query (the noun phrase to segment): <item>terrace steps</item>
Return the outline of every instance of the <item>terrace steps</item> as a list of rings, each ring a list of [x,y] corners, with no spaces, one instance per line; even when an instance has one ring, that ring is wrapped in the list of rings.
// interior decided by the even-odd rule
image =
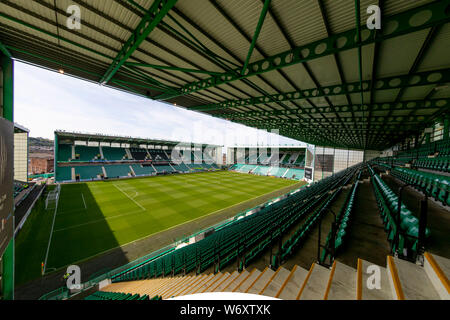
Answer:
[[[379,266],[358,258],[357,270],[337,261],[329,268],[313,263],[310,269],[306,270],[296,265],[290,271],[281,266],[275,271],[267,267],[262,271],[256,269],[230,272],[182,276],[119,282],[113,283],[103,288],[102,291],[111,292],[118,292],[154,296],[158,295],[165,299],[192,294],[208,292],[238,292],[256,294],[287,300],[381,300],[426,300],[430,299],[439,300],[450,300],[449,285],[450,260],[427,252],[424,256],[424,266],[391,256],[387,256],[387,268]]]

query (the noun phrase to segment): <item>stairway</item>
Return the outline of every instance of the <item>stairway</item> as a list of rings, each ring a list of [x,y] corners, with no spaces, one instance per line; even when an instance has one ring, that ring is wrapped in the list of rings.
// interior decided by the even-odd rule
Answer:
[[[423,266],[393,257],[388,255],[386,267],[376,265],[358,258],[357,270],[335,260],[331,268],[327,268],[314,262],[308,271],[296,265],[290,271],[281,266],[275,271],[267,267],[262,272],[257,269],[220,273],[183,276],[113,283],[100,290],[108,292],[118,292],[153,296],[157,295],[165,299],[173,297],[206,292],[236,292],[256,294],[288,300],[450,300],[450,292],[449,278],[450,270],[450,259],[443,258],[429,253],[425,253]]]

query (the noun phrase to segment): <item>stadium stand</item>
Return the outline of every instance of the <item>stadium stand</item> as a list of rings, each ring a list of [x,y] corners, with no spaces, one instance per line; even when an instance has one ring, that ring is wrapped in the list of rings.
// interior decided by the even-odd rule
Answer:
[[[157,171],[157,172],[162,173],[170,173],[174,172],[174,170],[171,166],[167,165],[154,165],[154,166]]]
[[[152,159],[152,160],[157,161],[168,161],[169,159],[166,154],[164,150],[153,149],[149,149],[148,152],[149,152]]]
[[[149,175],[153,174],[155,171],[151,165],[147,165],[147,166],[136,164],[132,164],[133,171],[134,171],[136,176]]]
[[[147,150],[139,148],[130,148],[131,156],[132,154],[133,159],[138,160],[144,160],[148,159],[148,155]]]
[[[72,156],[72,145],[64,144],[60,144],[58,148],[58,159],[60,159],[60,161],[70,161]]]
[[[102,167],[100,166],[76,166],[75,169],[75,174],[79,176],[80,180],[89,180],[96,179],[101,175],[103,174]]]
[[[217,271],[236,259],[237,253],[245,251],[259,243],[266,244],[262,240],[270,235],[270,239],[279,232],[288,227],[298,219],[304,211],[298,209],[303,208],[308,211],[312,205],[307,201],[309,196],[322,194],[321,199],[328,195],[328,191],[340,185],[355,173],[356,168],[349,169],[320,181],[289,196],[262,209],[258,212],[235,221],[204,239],[197,242],[168,253],[160,258],[128,271],[123,272],[112,277],[114,282],[120,281],[141,279],[145,277],[157,277],[171,274],[175,275],[181,272],[187,273],[194,270],[201,272],[217,262]],[[245,258],[246,263],[258,254],[254,252],[251,256]]]
[[[382,290],[370,290],[364,283],[371,274],[366,271],[369,265],[376,266],[369,262],[359,259],[356,270],[342,263],[334,261],[330,270],[314,262],[308,270],[296,265],[290,271],[280,266],[274,271],[268,267],[261,271],[255,268],[250,271],[245,270],[241,271],[196,275],[188,275],[180,277],[169,277],[162,279],[149,279],[110,284],[102,289],[102,295],[109,291],[111,295],[118,294],[121,298],[127,293],[128,297],[143,295],[157,296],[162,300],[189,294],[211,292],[237,292],[258,294],[288,300],[372,300],[377,299],[386,300],[449,299],[448,286],[445,274],[442,270],[449,266],[450,260],[430,253],[425,252],[425,266],[415,265],[395,257],[387,256],[385,267],[377,266],[380,271]]]
[[[353,185],[352,190],[347,196],[345,201],[337,215],[335,221],[335,229],[332,228],[327,236],[325,246],[322,251],[320,259],[321,264],[325,264],[327,259],[330,258],[330,262],[334,262],[334,257],[336,253],[342,245],[346,235],[348,231],[349,224],[351,223],[351,215],[359,181],[361,176],[361,170],[356,181]]]
[[[106,292],[98,291],[85,298],[85,300],[150,300],[149,297],[148,295],[141,295],[137,294],[131,295],[133,294],[120,293]],[[158,300],[156,296],[156,298],[157,299],[153,298],[151,300]]]
[[[417,248],[419,236],[419,221],[403,203],[399,203],[398,197],[374,171],[369,164],[369,169],[374,190],[379,208],[386,230],[388,233],[388,238],[394,251],[398,251],[405,256],[409,256],[417,254]],[[398,215],[399,204],[400,206],[400,224],[396,223]],[[430,233],[430,229],[425,229],[425,236],[429,237]],[[398,240],[395,239],[395,235],[398,235]]]
[[[444,205],[450,206],[450,196],[449,177],[437,174],[430,172],[419,171],[406,168],[402,168],[396,167],[391,172],[392,175],[397,178],[406,183],[411,184],[419,191],[422,191],[437,201],[440,201]]]
[[[104,159],[107,160],[118,160],[118,161],[122,160],[126,158],[126,152],[124,148],[114,147],[102,146],[102,150]]]
[[[75,145],[75,159],[72,160],[87,161],[93,161],[101,158],[100,153],[99,147],[92,147],[79,145]]]
[[[63,166],[65,167],[60,166],[59,166],[57,171],[56,169],[56,175],[55,177],[56,181],[68,181],[72,180],[72,176],[71,171],[72,167]]]
[[[106,172],[108,178],[119,177],[126,177],[131,175],[130,165],[104,165]]]

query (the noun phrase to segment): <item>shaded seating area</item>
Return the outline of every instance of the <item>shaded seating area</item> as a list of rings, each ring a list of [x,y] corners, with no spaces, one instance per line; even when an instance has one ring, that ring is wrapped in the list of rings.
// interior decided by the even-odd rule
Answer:
[[[388,235],[388,240],[391,244],[393,251],[399,252],[407,257],[417,255],[417,249],[419,233],[419,221],[406,206],[406,205],[400,202],[400,220],[398,224],[397,221],[399,200],[397,196],[378,175],[373,170],[370,165],[368,165],[374,192],[376,197],[379,210],[385,226],[385,230]],[[430,237],[430,230],[426,228],[425,237]],[[396,233],[398,236],[398,243],[395,242]]]
[[[121,177],[125,177],[130,176],[132,175],[131,170],[129,165],[105,165],[104,167],[106,171],[108,178]]]
[[[125,159],[126,157],[126,152],[124,148],[116,147],[114,147],[102,146],[102,150],[104,159],[107,160],[115,160],[119,161]]]
[[[392,175],[397,178],[406,183],[411,184],[419,191],[423,191],[429,196],[442,203],[443,205],[450,206],[450,177],[441,175],[430,172],[419,171],[406,168],[395,167],[391,172]]]
[[[73,160],[84,161],[93,161],[99,159],[101,159],[100,151],[99,147],[84,146],[80,145],[75,145],[75,159],[71,159]]]

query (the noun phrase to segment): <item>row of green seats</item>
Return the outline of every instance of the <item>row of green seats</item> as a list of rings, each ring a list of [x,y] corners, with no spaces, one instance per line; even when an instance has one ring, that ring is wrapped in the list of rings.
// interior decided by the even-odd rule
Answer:
[[[388,233],[388,238],[394,251],[398,251],[402,254],[406,256],[417,252],[417,248],[419,225],[419,221],[403,203],[400,204],[400,226],[397,225],[398,203],[399,200],[397,196],[373,170],[368,164],[368,166],[371,177],[372,183],[376,197],[378,206],[385,226],[385,229]],[[398,230],[399,232],[399,239],[398,248],[393,241]],[[430,234],[429,228],[427,228],[425,233],[428,238]]]
[[[148,295],[143,295],[126,293],[112,292],[98,291],[94,293],[85,298],[85,300],[150,300]],[[157,300],[153,298],[152,300]]]
[[[352,212],[354,200],[355,198],[361,172],[360,173],[357,180],[354,184],[345,201],[337,215],[336,218],[337,227],[334,244],[334,250],[335,252],[342,246],[344,238],[347,233],[347,228],[350,222],[350,217]],[[326,259],[330,256],[330,252],[323,248],[320,259],[321,263],[324,263]],[[329,249],[332,236],[332,231],[331,229],[327,237],[325,247]]]
[[[415,166],[419,168],[423,168],[437,171],[450,172],[450,156],[445,156],[439,157],[441,156],[434,158],[419,158],[414,164]]]
[[[256,238],[259,233],[272,229],[275,223],[279,222],[285,212],[283,209],[290,206],[303,196],[310,195],[308,188],[303,188],[298,192],[290,195],[286,198],[263,208],[258,212],[240,219],[236,219],[234,222],[199,241],[180,248],[167,254],[162,257],[122,274],[112,277],[113,282],[150,278],[162,276],[170,274],[177,274],[181,272],[188,273],[192,271],[201,272],[216,262],[220,260],[224,261],[232,252],[242,252],[253,244],[252,239]],[[312,190],[318,187],[314,185],[325,185],[329,191],[327,181],[333,181],[333,177],[329,177],[313,185]],[[337,178],[343,174],[336,174]]]
[[[433,197],[436,201],[440,201],[444,205],[450,206],[450,177],[428,172],[414,170],[406,168],[397,168],[391,171],[392,175],[406,183],[413,184],[417,190],[426,192],[427,195]]]

